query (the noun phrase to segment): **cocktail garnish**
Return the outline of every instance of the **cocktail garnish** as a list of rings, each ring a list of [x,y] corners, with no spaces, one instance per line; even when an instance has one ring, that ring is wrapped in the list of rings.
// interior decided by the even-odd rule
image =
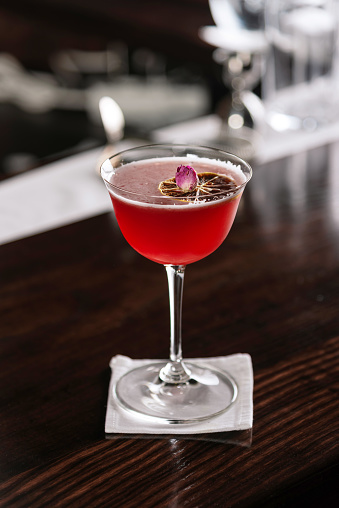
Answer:
[[[196,187],[198,185],[199,181],[197,174],[193,167],[189,166],[180,165],[177,169],[175,179],[177,186],[184,191],[193,191]]]
[[[210,172],[197,173],[198,184],[193,189],[189,190],[184,189],[178,185],[177,176],[161,182],[159,185],[159,190],[163,195],[182,200],[186,200],[191,202],[198,201],[209,201],[217,199],[221,196],[230,195],[234,194],[234,198],[238,195],[236,182],[228,176]],[[180,166],[186,168],[188,166]],[[177,171],[181,168],[179,167]]]

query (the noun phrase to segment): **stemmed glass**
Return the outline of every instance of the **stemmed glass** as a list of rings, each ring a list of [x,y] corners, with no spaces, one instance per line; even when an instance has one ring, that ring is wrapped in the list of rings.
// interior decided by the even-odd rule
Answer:
[[[257,124],[262,115],[263,107],[259,98],[253,91],[265,72],[266,55],[268,50],[268,44],[264,32],[264,0],[209,0],[210,12],[216,25],[202,27],[199,31],[200,38],[216,48],[213,53],[213,60],[222,66],[222,80],[230,92],[230,99],[225,104],[224,110],[221,114],[223,121],[219,134],[210,143],[214,146],[229,150],[242,157],[250,158],[254,156],[260,141]]]
[[[252,174],[251,167],[239,157],[217,149],[183,145],[149,145],[131,149],[115,154],[101,165],[101,174],[112,201],[116,217],[122,233],[133,248],[145,257],[165,266],[168,280],[170,311],[170,356],[168,361],[156,361],[141,367],[132,369],[120,378],[114,389],[114,397],[123,408],[148,419],[172,424],[198,422],[219,414],[229,408],[237,398],[237,382],[226,373],[217,369],[199,365],[199,362],[183,362],[181,328],[183,284],[186,265],[204,258],[218,248],[226,237],[233,223],[242,193]],[[179,187],[174,179],[179,172],[187,169],[196,176],[195,188],[186,181]]]

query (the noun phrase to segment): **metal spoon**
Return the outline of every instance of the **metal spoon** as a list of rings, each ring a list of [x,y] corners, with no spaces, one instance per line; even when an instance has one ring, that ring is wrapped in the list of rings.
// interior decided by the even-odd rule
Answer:
[[[124,133],[125,121],[123,113],[119,105],[111,97],[105,96],[100,99],[99,103],[99,107],[101,118],[105,131],[108,143],[115,143],[121,139],[122,139]]]
[[[104,149],[99,158],[96,167],[96,171],[99,175],[101,165],[114,151],[114,144],[121,140],[124,134],[125,120],[123,113],[119,105],[111,97],[105,96],[99,100],[99,109],[108,144]]]

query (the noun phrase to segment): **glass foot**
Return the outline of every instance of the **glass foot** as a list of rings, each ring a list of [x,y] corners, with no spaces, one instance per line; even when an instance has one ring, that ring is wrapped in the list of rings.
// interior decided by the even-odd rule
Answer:
[[[229,409],[237,398],[238,390],[236,383],[230,376],[219,370],[188,363],[187,366],[191,372],[191,378],[184,383],[172,384],[163,382],[159,377],[159,372],[167,363],[153,363],[129,371],[119,379],[114,389],[114,395],[119,404],[127,410],[150,420],[160,421],[171,424],[192,423],[205,420],[220,414]]]

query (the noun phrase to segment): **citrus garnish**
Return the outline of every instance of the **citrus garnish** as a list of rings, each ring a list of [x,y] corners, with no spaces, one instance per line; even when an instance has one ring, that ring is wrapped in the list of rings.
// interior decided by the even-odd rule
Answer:
[[[200,201],[209,201],[218,199],[218,195],[232,195],[237,190],[237,185],[235,181],[228,176],[210,172],[197,173],[198,183],[192,190],[186,190],[178,186],[175,177],[162,181],[159,185],[159,189],[162,194],[166,196],[172,197],[177,199],[191,201],[195,200]]]

